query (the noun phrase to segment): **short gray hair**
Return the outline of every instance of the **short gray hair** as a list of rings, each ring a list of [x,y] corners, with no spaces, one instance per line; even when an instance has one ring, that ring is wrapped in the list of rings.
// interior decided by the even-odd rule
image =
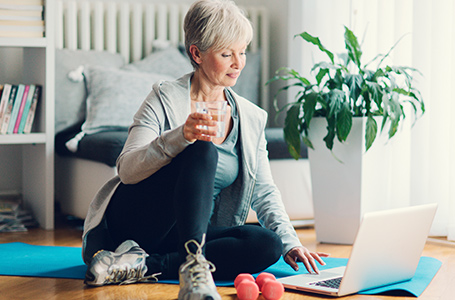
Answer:
[[[237,42],[244,42],[248,45],[251,42],[253,34],[253,28],[245,13],[231,0],[198,0],[192,4],[187,13],[184,20],[185,42],[185,48],[188,55],[194,68],[197,69],[198,65],[193,59],[189,49],[191,45],[196,45],[201,52],[204,52],[211,48],[216,51],[229,46]]]

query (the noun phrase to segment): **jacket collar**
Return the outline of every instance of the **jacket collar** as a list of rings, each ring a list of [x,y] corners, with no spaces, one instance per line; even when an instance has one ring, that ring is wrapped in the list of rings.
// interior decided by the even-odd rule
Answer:
[[[186,120],[191,110],[190,89],[190,82],[193,72],[191,72],[174,81],[162,81],[155,84],[153,88],[160,99],[166,114],[168,117],[169,125],[171,129],[175,128],[183,124]]]
[[[264,120],[266,120],[266,113],[248,100],[240,96],[228,87],[236,103],[239,115],[239,136],[243,161],[243,168],[249,175],[254,177],[255,170],[257,166],[257,149],[258,141],[253,139],[260,137],[265,125]],[[155,84],[153,88],[160,98],[169,123],[170,129],[173,129],[184,124],[191,111],[190,84],[193,72],[191,72],[174,81],[163,81]]]

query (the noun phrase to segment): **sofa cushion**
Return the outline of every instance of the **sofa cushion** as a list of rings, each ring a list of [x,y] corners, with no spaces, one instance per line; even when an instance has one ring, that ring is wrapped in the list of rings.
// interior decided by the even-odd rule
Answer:
[[[78,156],[82,158],[93,160],[104,163],[110,166],[115,166],[118,157],[122,150],[127,138],[128,134],[128,130],[118,130],[116,131],[106,131],[84,136],[79,144]]]
[[[122,149],[128,135],[127,129],[121,130],[113,130],[100,132],[84,136],[80,141],[77,151],[73,153],[66,148],[65,143],[74,137],[78,132],[78,126],[69,129],[56,135],[56,150],[59,155],[66,156],[72,156],[96,161],[104,163],[112,167],[116,165],[116,160]],[[284,140],[282,128],[266,128],[266,137],[268,142],[267,149],[269,153],[269,159],[273,160],[280,159],[292,159],[287,149],[287,146]],[[301,154],[302,158],[307,158],[307,150],[306,146],[302,144],[302,149]]]
[[[100,162],[112,167],[116,166],[116,161],[128,136],[128,132],[127,129],[106,131],[96,133],[89,135],[85,135],[79,142],[79,146],[76,152],[69,151],[66,146],[66,142],[74,137],[79,131],[81,124],[78,124],[57,134],[55,140],[55,146],[57,154],[61,156],[71,156]]]

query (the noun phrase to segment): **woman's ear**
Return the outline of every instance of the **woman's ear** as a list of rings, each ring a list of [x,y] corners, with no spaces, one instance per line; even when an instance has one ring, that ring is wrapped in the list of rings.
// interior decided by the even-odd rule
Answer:
[[[202,61],[201,53],[197,46],[195,45],[191,45],[189,48],[189,52],[190,52],[195,63],[200,64]]]

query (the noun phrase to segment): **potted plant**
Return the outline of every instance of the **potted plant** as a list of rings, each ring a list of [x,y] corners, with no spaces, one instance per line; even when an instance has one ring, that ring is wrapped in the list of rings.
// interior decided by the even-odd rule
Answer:
[[[413,77],[418,71],[411,67],[383,65],[397,43],[384,55],[378,55],[370,62],[363,64],[361,47],[354,33],[345,26],[344,37],[346,52],[339,54],[335,54],[324,47],[319,38],[313,36],[306,32],[295,35],[314,45],[328,57],[328,61],[317,62],[310,71],[315,77],[307,79],[291,68],[281,68],[267,84],[276,81],[284,81],[288,84],[279,89],[274,100],[276,109],[280,112],[286,112],[284,128],[284,136],[290,153],[295,159],[299,158],[301,140],[308,148],[312,178],[313,199],[317,237],[319,241],[349,244],[353,242],[362,214],[366,211],[374,210],[376,205],[364,204],[364,197],[374,201],[373,193],[383,197],[378,191],[377,184],[387,175],[378,175],[379,165],[384,158],[372,143],[381,136],[384,143],[396,135],[407,114],[406,105],[410,107],[414,122],[424,113],[425,107],[420,93],[414,85]],[[287,104],[280,109],[277,105],[277,95],[292,87],[298,88],[294,102]],[[367,182],[367,179],[376,180],[376,185]],[[367,165],[373,166],[373,170],[366,170]],[[368,158],[376,163],[364,161]],[[321,224],[326,221],[330,222],[325,225]]]

